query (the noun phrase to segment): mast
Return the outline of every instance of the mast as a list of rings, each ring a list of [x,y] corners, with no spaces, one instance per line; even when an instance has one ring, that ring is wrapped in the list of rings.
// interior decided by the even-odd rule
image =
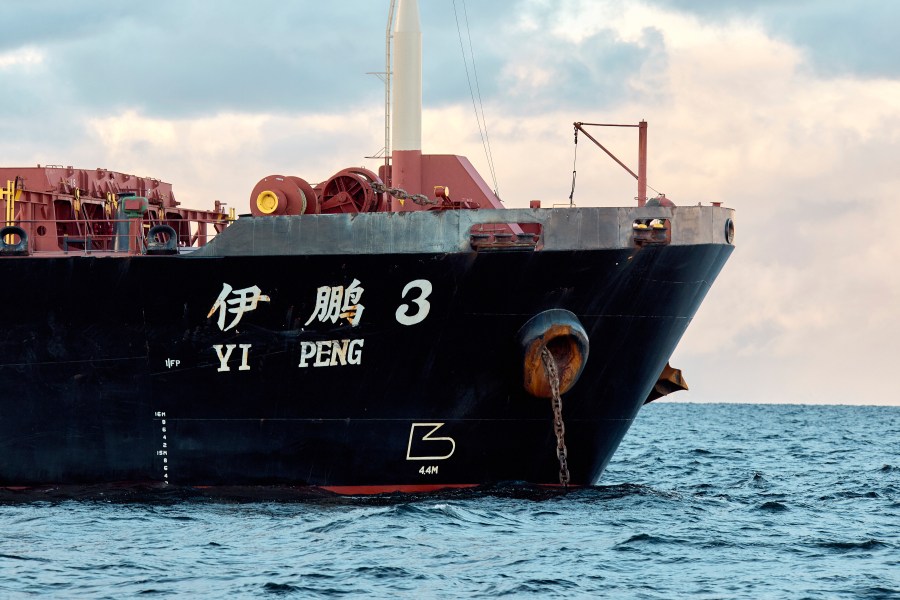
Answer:
[[[386,27],[385,50],[385,133],[384,158],[384,173],[385,183],[390,185],[389,177],[391,158],[391,46],[391,41],[394,12],[396,0],[391,0],[389,8],[389,14]]]
[[[393,67],[390,71],[393,82],[392,135],[392,165],[391,187],[400,188],[412,195],[421,193],[421,130],[422,108],[422,38],[417,0],[398,0],[397,14],[393,32]],[[392,198],[392,211],[403,211],[404,207],[397,198]]]

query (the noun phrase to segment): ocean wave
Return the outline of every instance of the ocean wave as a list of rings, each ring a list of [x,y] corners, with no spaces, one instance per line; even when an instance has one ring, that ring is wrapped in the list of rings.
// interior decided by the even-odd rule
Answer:
[[[824,541],[816,542],[815,546],[825,549],[835,551],[840,553],[849,552],[860,550],[875,550],[889,547],[890,545],[882,541],[875,539],[869,539],[860,541]]]

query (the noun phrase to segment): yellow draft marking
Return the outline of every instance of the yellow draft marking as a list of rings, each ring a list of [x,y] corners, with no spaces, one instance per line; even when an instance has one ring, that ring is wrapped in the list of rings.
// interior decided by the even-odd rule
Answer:
[[[259,194],[256,200],[257,207],[263,214],[273,214],[277,209],[279,204],[279,200],[276,194],[271,191],[266,190]]]

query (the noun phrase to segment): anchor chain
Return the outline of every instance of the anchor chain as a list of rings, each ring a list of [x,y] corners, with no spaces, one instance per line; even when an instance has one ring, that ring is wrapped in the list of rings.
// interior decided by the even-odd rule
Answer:
[[[404,200],[409,199],[420,206],[433,205],[437,205],[438,201],[435,199],[431,199],[427,196],[423,194],[408,194],[405,190],[398,188],[391,188],[377,182],[374,182],[369,185],[376,193],[385,193],[396,198]]]
[[[554,430],[557,440],[557,447],[556,451],[560,466],[559,475],[560,484],[567,490],[570,477],[567,461],[567,449],[565,443],[565,426],[562,415],[562,402],[559,387],[559,374],[555,359],[547,347],[543,346],[541,350],[541,357],[550,384],[552,397],[552,406],[554,418]]]

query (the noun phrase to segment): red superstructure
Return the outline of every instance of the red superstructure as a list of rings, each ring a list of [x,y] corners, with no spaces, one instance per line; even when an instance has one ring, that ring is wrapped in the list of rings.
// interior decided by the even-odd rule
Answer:
[[[419,175],[414,182],[406,177],[407,189],[391,186],[391,171],[385,178],[385,168],[381,167],[378,174],[361,167],[344,168],[325,181],[314,185],[297,176],[269,175],[257,183],[250,195],[250,206],[253,216],[266,216],[339,213],[378,212],[404,212],[420,210],[474,209],[483,208],[494,209],[505,208],[466,157],[455,155],[421,155]]]
[[[217,201],[214,211],[181,208],[175,199],[171,184],[155,179],[101,169],[87,170],[70,167],[38,165],[34,167],[0,167],[0,185],[6,211],[3,226],[20,228],[27,236],[29,253],[79,250],[93,252],[120,252],[141,253],[146,244],[149,232],[156,226],[167,226],[159,232],[162,240],[178,247],[196,247],[204,245],[210,237],[225,228],[233,216],[225,213],[223,205]]]

